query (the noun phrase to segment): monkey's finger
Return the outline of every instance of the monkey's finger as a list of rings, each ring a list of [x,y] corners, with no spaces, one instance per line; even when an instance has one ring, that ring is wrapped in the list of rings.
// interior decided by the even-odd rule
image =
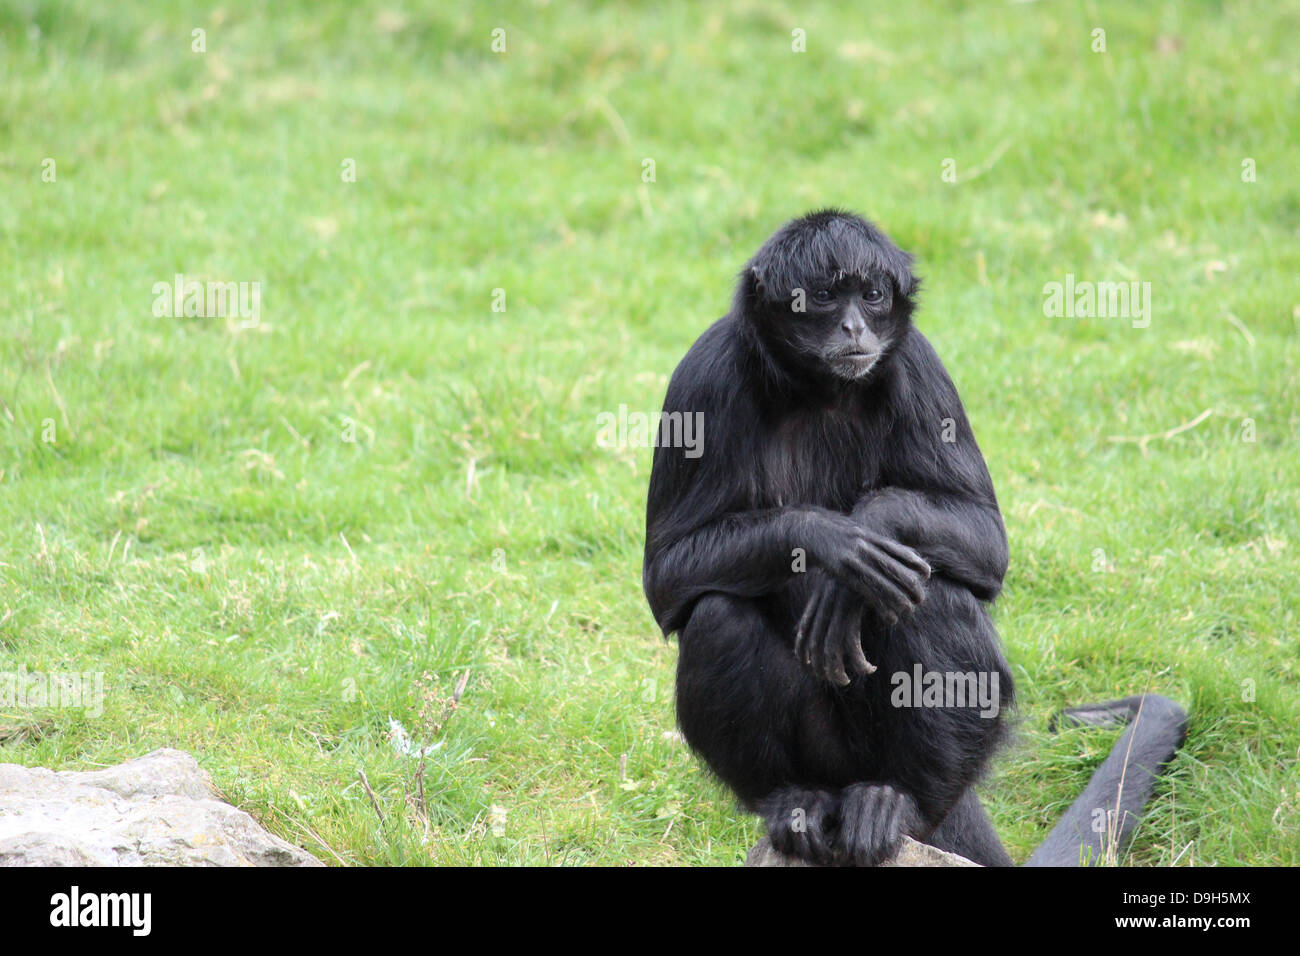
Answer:
[[[794,648],[794,654],[801,663],[807,663],[807,651],[809,632],[817,608],[823,600],[825,589],[819,585],[814,590],[797,625]]]
[[[823,599],[823,589],[819,586],[814,589],[807,602],[805,608],[797,625],[794,648],[796,658],[802,663],[807,663],[809,638],[811,628],[818,607]]]
[[[877,536],[873,541],[881,550],[888,554],[900,563],[927,579],[931,576],[932,570],[931,565],[914,549],[886,536]]]
[[[843,582],[860,597],[878,614],[885,625],[891,627],[897,623],[901,613],[913,606],[909,597],[885,576],[862,558],[856,556],[845,561]]]
[[[829,682],[843,687],[851,682],[844,665],[844,652],[842,636],[846,623],[842,614],[842,597],[838,596],[831,602],[832,606],[824,621],[824,630],[820,637],[823,649],[821,657],[822,663],[820,674]]]
[[[875,597],[880,587],[887,583],[883,577],[868,561],[863,551],[852,555],[844,560],[842,568],[837,571],[840,580],[854,591],[867,598]]]
[[[808,658],[806,662],[817,675],[824,672],[825,648],[824,633],[827,626],[833,603],[826,595],[819,603],[809,628],[808,649],[807,647]]]
[[[926,580],[931,576],[921,574],[884,551],[874,551],[875,566],[906,594],[909,605],[917,605],[926,599]]]
[[[897,847],[903,836],[908,834],[912,824],[911,813],[911,798],[905,793],[888,788],[892,799],[884,800],[884,840],[889,846]]]
[[[883,550],[868,549],[868,558],[874,567],[894,584],[905,597],[907,606],[918,605],[924,598],[924,580],[918,573],[903,565]]]
[[[886,572],[907,596],[908,602],[906,610],[910,610],[924,601],[926,578],[896,564],[887,568]]]
[[[859,600],[852,592],[842,589],[835,593],[833,610],[826,623],[825,646],[825,659],[826,671],[824,675],[829,682],[844,686],[850,682],[852,674],[865,673],[861,666],[867,663],[859,645],[855,659],[851,647],[858,644],[857,635],[860,631],[861,611]]]
[[[867,675],[875,672],[876,667],[867,660],[861,645],[861,613],[855,602],[846,600],[841,621],[839,623],[839,632],[842,636],[843,652],[847,657],[847,665],[849,670],[858,675]]]
[[[892,613],[896,617],[898,611],[919,602],[912,601],[909,595],[877,568],[874,559],[875,553],[868,551],[865,555],[856,558],[849,563],[858,578],[856,589],[870,600],[887,609],[887,615]]]

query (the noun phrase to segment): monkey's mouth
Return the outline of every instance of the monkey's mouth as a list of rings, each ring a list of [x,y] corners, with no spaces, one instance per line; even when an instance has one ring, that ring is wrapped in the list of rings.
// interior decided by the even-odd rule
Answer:
[[[879,351],[853,351],[840,353],[831,359],[837,373],[846,378],[859,378],[869,373],[879,359],[881,354]]]

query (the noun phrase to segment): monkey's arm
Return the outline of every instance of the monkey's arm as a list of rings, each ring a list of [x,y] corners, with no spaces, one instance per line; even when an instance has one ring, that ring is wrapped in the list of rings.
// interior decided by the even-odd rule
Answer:
[[[644,589],[654,615],[666,635],[683,627],[697,598],[714,591],[753,598],[777,590],[791,575],[792,555],[802,522],[798,513],[783,508],[729,514],[652,551],[648,543],[643,573]]]
[[[744,597],[757,597],[777,591],[804,568],[795,566],[801,550],[807,563],[832,575],[858,597],[864,597],[891,614],[920,601],[929,566],[911,549],[861,528],[849,517],[820,507],[805,506],[731,513],[661,545],[658,535],[649,535],[643,575],[645,591],[652,609],[665,633],[681,629],[698,597],[713,591]]]
[[[919,332],[912,332],[898,358],[902,364],[900,414],[891,433],[891,452],[876,487],[865,491],[852,513],[867,528],[893,537],[922,553],[936,572],[960,583],[982,600],[992,600],[1000,593],[1009,558],[1005,529],[989,472],[954,386],[933,349]]]
[[[1000,592],[1009,561],[1008,545],[1004,525],[996,502],[978,501],[959,493],[915,491],[897,487],[888,487],[870,492],[861,499],[853,511],[853,517],[865,527],[890,536],[916,550],[928,561],[934,571],[960,583],[982,600],[992,601]]]

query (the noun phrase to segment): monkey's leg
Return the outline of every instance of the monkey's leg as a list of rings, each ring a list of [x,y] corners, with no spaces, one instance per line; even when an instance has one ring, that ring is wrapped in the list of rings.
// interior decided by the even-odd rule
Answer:
[[[984,866],[1013,866],[1013,862],[1003,846],[981,802],[973,789],[968,789],[961,799],[939,826],[924,842],[950,852],[958,854]]]
[[[839,767],[851,759],[840,748],[841,735],[831,717],[822,682],[792,656],[789,638],[778,632],[752,601],[713,593],[700,599],[681,633],[676,687],[678,722],[689,744],[750,810],[763,815],[776,849],[816,862],[830,863],[839,794],[838,788],[817,783],[825,775],[808,772],[808,766]]]

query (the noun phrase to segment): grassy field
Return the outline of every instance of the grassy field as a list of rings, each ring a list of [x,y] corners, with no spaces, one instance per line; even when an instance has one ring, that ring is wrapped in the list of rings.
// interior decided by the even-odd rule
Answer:
[[[672,733],[674,645],[658,635],[639,587],[649,449],[596,447],[598,413],[658,409],[671,370],[696,335],[726,309],[735,272],[785,218],[830,203],[862,211],[917,255],[925,286],[919,321],[959,386],[1006,512],[1013,562],[996,616],[1021,692],[1019,736],[983,789],[1000,831],[1019,860],[1042,838],[1114,741],[1113,732],[1046,733],[1046,717],[1061,705],[1159,689],[1191,710],[1191,735],[1125,863],[1300,864],[1300,450],[1300,151],[1294,5],[1267,3],[910,4],[867,13],[857,4],[476,4],[232,2],[221,5],[0,1],[0,671],[103,672],[103,712],[0,705],[0,761],[84,770],[169,745],[194,752],[230,800],[328,862],[355,864],[733,864],[759,833]],[[1150,283],[1150,321],[1045,315],[1043,287],[1076,280]],[[175,278],[258,284],[256,315],[178,315],[167,307]],[[421,761],[394,748],[390,719],[434,750]]]

